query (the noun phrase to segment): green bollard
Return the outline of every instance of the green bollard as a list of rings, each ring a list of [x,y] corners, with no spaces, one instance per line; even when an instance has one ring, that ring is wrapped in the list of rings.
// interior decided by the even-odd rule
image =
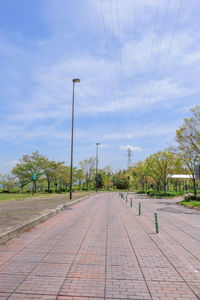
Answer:
[[[141,203],[139,203],[139,214],[137,215],[141,216]]]
[[[130,203],[130,207],[132,207],[132,199],[131,197]]]
[[[155,223],[156,229],[156,233],[159,233],[158,221],[157,217],[157,213],[154,214],[155,218]]]
[[[126,195],[126,203],[128,203],[128,197]]]

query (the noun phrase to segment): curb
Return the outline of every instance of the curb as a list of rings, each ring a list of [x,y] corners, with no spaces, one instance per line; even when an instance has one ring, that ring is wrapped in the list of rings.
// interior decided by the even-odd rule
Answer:
[[[78,203],[95,195],[97,193],[92,193],[91,195],[80,198],[70,202],[69,203],[58,206],[56,209],[50,210],[46,213],[45,213],[38,217],[34,218],[33,219],[14,228],[0,235],[0,245],[5,242],[15,237],[16,235],[21,233],[28,229],[29,229],[50,218],[55,215],[64,210],[68,207],[72,206]]]

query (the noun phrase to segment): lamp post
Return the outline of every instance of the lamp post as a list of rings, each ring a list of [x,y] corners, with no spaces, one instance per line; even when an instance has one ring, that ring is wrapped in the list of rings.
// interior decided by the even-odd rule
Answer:
[[[79,83],[80,81],[80,79],[76,78],[71,81],[73,81],[73,85],[72,102],[72,124],[71,141],[71,158],[70,175],[70,199],[72,199],[72,177],[73,169],[72,171],[73,167],[73,139],[74,123],[74,91],[75,83]]]
[[[97,183],[98,179],[97,181],[98,169],[98,147],[100,144],[101,143],[96,143],[96,193],[98,190],[98,181]]]

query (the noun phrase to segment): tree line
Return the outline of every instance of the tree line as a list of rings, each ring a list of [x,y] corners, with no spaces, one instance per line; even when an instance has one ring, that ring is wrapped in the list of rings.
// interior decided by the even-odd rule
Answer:
[[[91,157],[80,162],[78,167],[73,167],[73,187],[79,189],[94,189],[96,185],[100,189],[108,190],[117,189],[129,189],[138,190],[142,192],[150,190],[164,193],[166,195],[171,188],[176,191],[188,189],[188,182],[178,179],[172,179],[167,175],[178,174],[191,174],[191,179],[189,184],[192,188],[195,196],[198,191],[198,183],[195,177],[194,170],[195,165],[200,164],[200,106],[198,105],[191,109],[192,116],[183,120],[183,124],[177,129],[175,138],[177,145],[150,155],[143,161],[139,161],[131,166],[128,170],[121,170],[115,173],[109,165],[102,169],[100,169],[96,175],[96,159]],[[70,166],[66,166],[64,162],[58,162],[49,159],[35,150],[31,155],[24,155],[19,161],[13,169],[10,175],[0,175],[0,181],[3,190],[7,191],[18,190],[22,191],[31,189],[32,183],[32,176],[33,172],[37,172],[37,190],[49,192],[55,191],[59,192],[68,191],[70,180]]]

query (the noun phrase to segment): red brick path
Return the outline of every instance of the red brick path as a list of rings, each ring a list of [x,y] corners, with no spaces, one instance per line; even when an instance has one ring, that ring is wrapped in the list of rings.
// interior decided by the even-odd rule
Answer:
[[[120,199],[117,193],[103,193],[84,201],[54,217],[0,246],[0,299],[22,299],[26,300],[33,299],[65,300],[138,299],[200,299],[200,214],[193,215],[188,213],[183,208],[178,208],[179,212],[174,213],[175,205],[170,212],[167,205],[160,204],[157,200],[138,199],[138,196],[133,196],[133,208]],[[160,234],[155,234],[154,218],[153,213],[158,210]],[[137,216],[137,206],[139,201],[142,202],[142,216]]]

